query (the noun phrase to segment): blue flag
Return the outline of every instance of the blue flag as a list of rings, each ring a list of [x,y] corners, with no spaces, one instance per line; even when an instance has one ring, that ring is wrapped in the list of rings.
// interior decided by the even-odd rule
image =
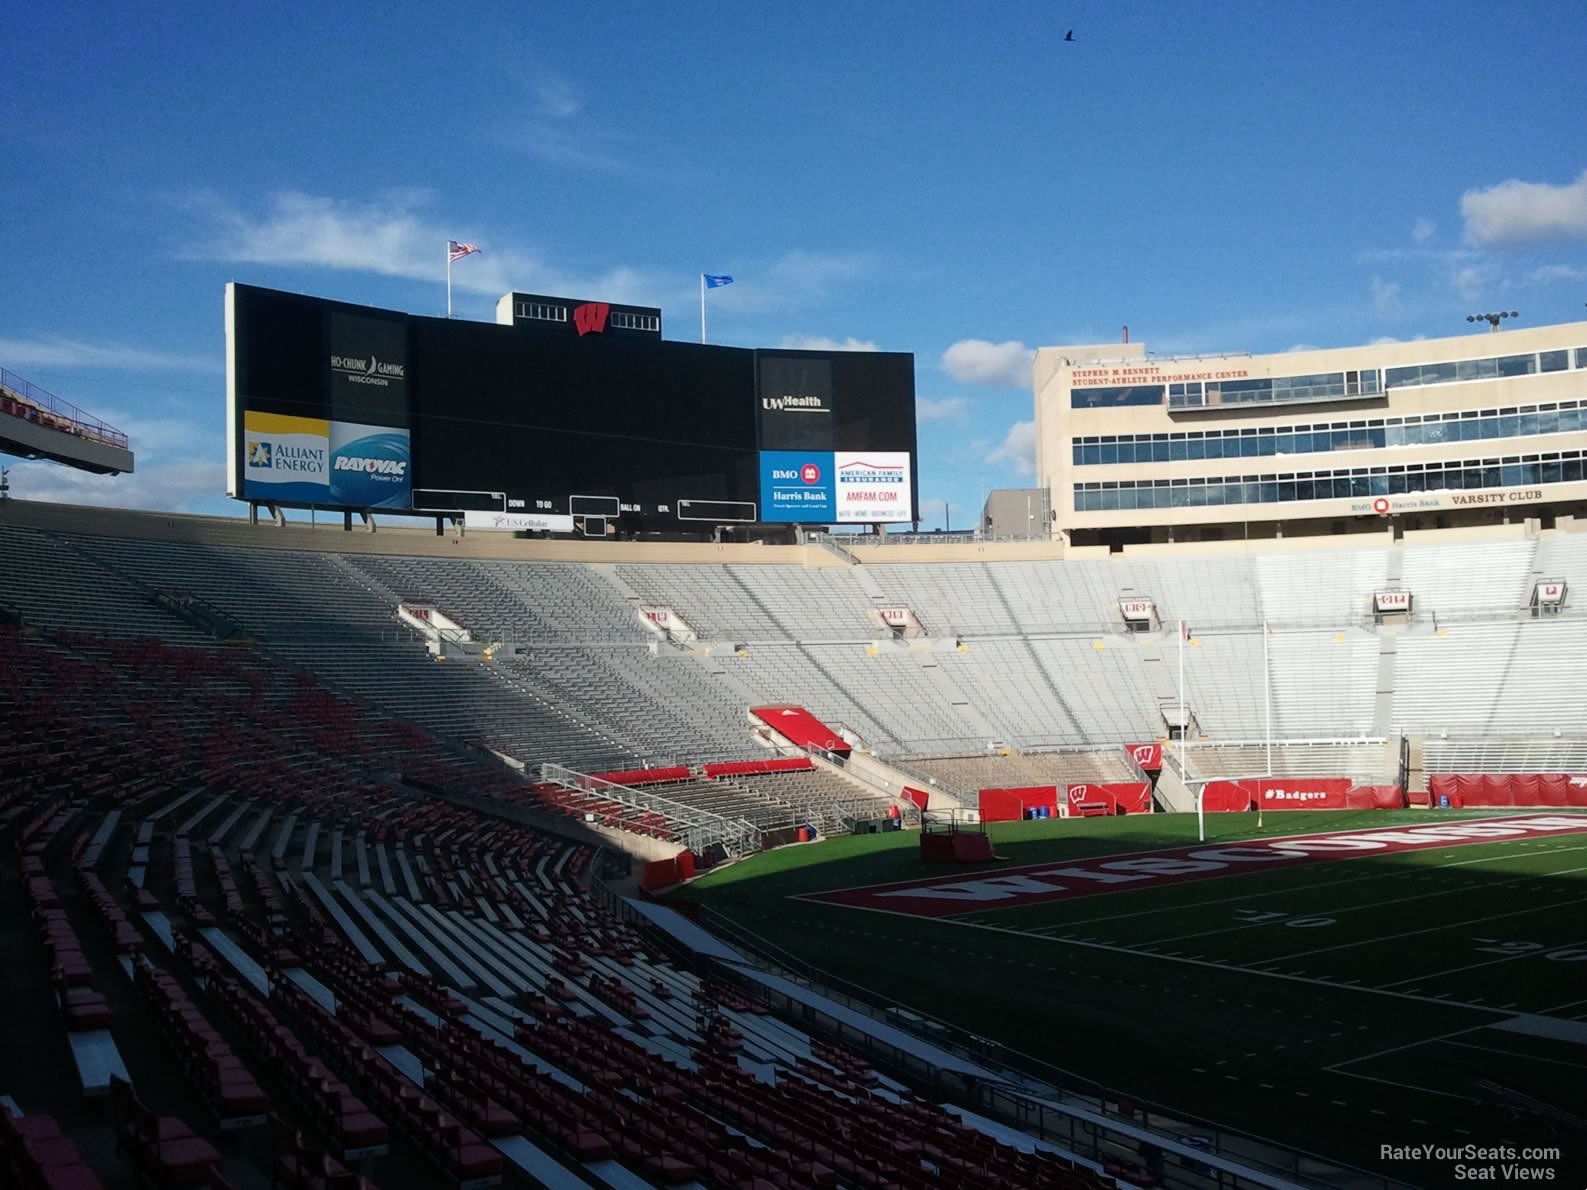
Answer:
[[[703,274],[705,284],[707,288],[715,288],[733,284],[734,278],[730,275],[717,275]]]

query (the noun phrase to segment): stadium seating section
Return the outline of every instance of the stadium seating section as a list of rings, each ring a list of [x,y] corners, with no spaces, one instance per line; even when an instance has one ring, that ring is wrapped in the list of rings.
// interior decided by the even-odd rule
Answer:
[[[682,958],[610,891],[633,852],[669,857],[724,822],[775,840],[895,814],[897,785],[781,747],[750,707],[803,706],[900,781],[972,799],[977,790],[1132,782],[1142,775],[1122,744],[1159,739],[1176,692],[1176,620],[1191,623],[1186,693],[1200,737],[1185,753],[1187,775],[1208,780],[1267,771],[1263,653],[1269,658],[1278,773],[1391,785],[1408,746],[1410,768],[1483,805],[1542,792],[1573,805],[1563,773],[1587,767],[1587,707],[1559,693],[1587,671],[1587,625],[1572,611],[1537,619],[1526,608],[1536,578],[1587,579],[1587,537],[1252,557],[862,566],[541,563],[50,532],[7,524],[0,531],[0,869],[14,970],[6,977],[8,1027],[48,1075],[6,1070],[0,1105],[0,1184],[73,1190],[101,1186],[487,1186],[517,1179],[555,1186],[1101,1187],[1150,1179],[1125,1153],[1066,1151],[944,1102],[944,1093],[877,1069],[863,1048],[777,1016],[729,971]],[[468,630],[470,648],[442,650],[396,614],[403,603],[434,606]],[[1387,583],[1415,591],[1409,623],[1376,624],[1369,601]],[[1152,597],[1163,626],[1132,634],[1118,621],[1120,596]],[[907,606],[926,634],[894,638],[876,609]],[[643,607],[670,609],[679,628],[659,631]]]

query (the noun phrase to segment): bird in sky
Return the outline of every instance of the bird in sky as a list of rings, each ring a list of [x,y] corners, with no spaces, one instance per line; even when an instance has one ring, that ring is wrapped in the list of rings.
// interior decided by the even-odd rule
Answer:
[[[1074,30],[1068,30],[1064,39],[1065,42],[1072,42],[1075,40],[1074,35]]]

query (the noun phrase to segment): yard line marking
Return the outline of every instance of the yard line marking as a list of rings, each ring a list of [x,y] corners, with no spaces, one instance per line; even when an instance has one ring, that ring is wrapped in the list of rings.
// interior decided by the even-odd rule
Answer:
[[[1218,971],[1227,971],[1325,988],[1331,991],[1356,992],[1447,1007],[1461,1007],[1497,1016],[1512,1015],[1492,1006],[1463,1004],[1410,993],[1366,986],[1349,988],[1320,979],[1281,972],[1263,971],[1248,967],[1230,967],[1225,960],[1198,960],[1153,954],[1138,949],[1106,944],[1053,938],[1034,934],[1022,929],[946,917],[933,919],[947,926],[980,930],[1031,941],[1105,952],[1158,962],[1191,966]],[[917,914],[863,905],[851,907],[859,911],[903,918],[915,922],[920,920]]]
[[[1486,1023],[1449,1031],[1435,1036],[1384,1048],[1362,1056],[1342,1061],[1326,1067],[1326,1071],[1344,1073],[1342,1068],[1424,1045],[1445,1041],[1450,1038],[1481,1030],[1490,1026]]]
[[[1450,1041],[1446,1044],[1502,1055],[1508,1057],[1567,1066],[1581,1070],[1587,1070],[1587,1064],[1567,1061],[1562,1059],[1546,1058],[1531,1054],[1505,1050],[1463,1042]]]
[[[1547,909],[1552,910],[1561,906],[1551,905],[1533,905],[1517,910],[1464,921],[1444,923],[1434,926],[1366,939],[1360,939],[1283,956],[1274,961],[1284,962],[1291,959],[1381,943],[1402,938],[1416,936],[1521,916]],[[1572,899],[1567,905],[1587,903],[1587,896]],[[1412,977],[1425,979],[1425,976]],[[1583,868],[1571,871],[1587,870]]]
[[[1545,956],[1556,951],[1575,949],[1587,943],[1587,939],[1582,941],[1559,944],[1540,951],[1531,951],[1521,954],[1504,956],[1498,959],[1482,961],[1434,973],[1421,975],[1413,978],[1431,980],[1461,972],[1506,962],[1519,958]],[[1391,988],[1411,980],[1403,980],[1381,986]]]
[[[1272,890],[1201,901],[1182,901],[1152,909],[1088,918],[1047,927],[1036,927],[1026,932],[1039,934],[1046,930],[1071,930],[1077,927],[1102,922],[1191,910],[1217,905],[1359,883],[1367,881],[1401,877],[1408,874],[1392,872],[1315,882],[1276,891]],[[1505,852],[1497,855],[1440,864],[1439,868],[1462,867],[1496,862],[1515,858],[1513,853]],[[1550,854],[1587,850],[1586,846],[1555,848],[1539,854]],[[1436,855],[1460,848],[1453,846],[1448,848],[1429,848],[1415,854]],[[1507,840],[1492,840],[1492,846],[1507,846]],[[1369,862],[1379,856],[1363,856],[1358,862]],[[1439,895],[1431,892],[1425,896]]]
[[[1350,1071],[1338,1070],[1334,1072],[1346,1077],[1370,1081],[1407,1090],[1454,1099],[1469,1103],[1480,1103],[1484,1101],[1466,1096],[1422,1086],[1374,1076],[1370,1076]],[[1458,1128],[1454,1131],[1461,1132],[1465,1131]]]
[[[1243,922],[1236,925],[1170,937],[1149,939],[1151,945],[1164,946],[1184,941],[1273,925],[1271,921]],[[1383,906],[1382,901],[1338,908],[1323,907],[1317,911],[1333,917],[1356,911],[1373,910],[1381,912]],[[1474,885],[1470,891],[1487,891],[1526,883],[1536,879],[1530,874],[1525,876],[1503,881],[1495,885]],[[1398,905],[1421,899],[1450,896],[1446,890],[1440,889],[1421,894],[1397,898],[1394,903]],[[1563,870],[1557,873],[1550,871],[1549,876],[1573,874],[1587,869],[1580,867]],[[1559,848],[1562,851],[1584,851],[1587,847]],[[1267,894],[1275,898],[1285,895],[1281,890]],[[1185,904],[1179,908],[1188,909],[1196,908],[1195,904]],[[1466,863],[1492,862],[1488,860],[1462,861]],[[1355,881],[1331,883],[1355,883]],[[1376,877],[1363,877],[1370,880]]]

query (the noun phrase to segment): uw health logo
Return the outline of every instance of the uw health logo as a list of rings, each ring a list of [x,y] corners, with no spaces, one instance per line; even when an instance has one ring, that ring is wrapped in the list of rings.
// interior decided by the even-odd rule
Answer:
[[[589,333],[603,333],[607,325],[610,307],[608,303],[591,302],[580,305],[573,310],[574,323],[580,338]]]
[[[249,441],[248,446],[248,467],[253,468],[268,469],[273,467],[273,451],[272,444],[267,441]]]

